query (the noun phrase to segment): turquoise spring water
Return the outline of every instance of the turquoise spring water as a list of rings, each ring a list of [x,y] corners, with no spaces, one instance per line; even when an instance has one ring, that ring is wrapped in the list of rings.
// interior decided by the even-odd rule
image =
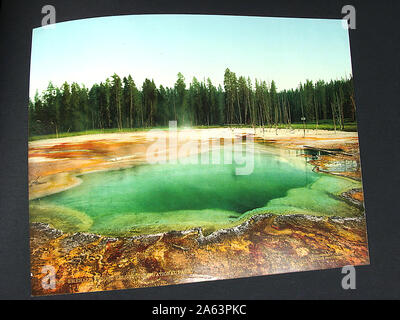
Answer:
[[[353,216],[359,214],[359,210],[338,198],[338,194],[351,188],[359,187],[361,183],[345,178],[332,176],[321,173],[315,173],[303,157],[299,157],[299,151],[290,151],[274,148],[264,148],[254,151],[254,169],[250,175],[235,175],[236,169],[244,166],[236,164],[213,164],[187,163],[143,165],[128,169],[90,173],[80,176],[82,183],[78,186],[62,192],[31,201],[30,208],[31,221],[37,221],[49,223],[55,227],[68,232],[84,231],[108,235],[132,235],[156,233],[174,230],[183,230],[195,227],[202,227],[205,233],[236,225],[253,215],[267,212],[279,214],[304,214],[334,216]],[[197,156],[193,156],[188,160],[198,160]],[[221,150],[222,161],[226,151]]]

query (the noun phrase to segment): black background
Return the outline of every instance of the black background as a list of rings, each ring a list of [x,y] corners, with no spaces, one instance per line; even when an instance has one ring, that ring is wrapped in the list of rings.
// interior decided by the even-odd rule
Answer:
[[[400,109],[399,102],[399,55],[400,43],[398,18],[400,13],[399,1],[350,1],[322,0],[299,1],[289,0],[256,2],[248,1],[211,1],[199,0],[194,2],[182,1],[61,1],[57,0],[35,1],[18,1],[6,0],[1,2],[0,75],[0,299],[30,299],[27,158],[27,106],[28,102],[31,36],[32,28],[39,27],[42,19],[41,8],[48,3],[56,7],[57,22],[92,17],[124,14],[147,13],[188,13],[327,18],[342,18],[341,7],[349,3],[355,6],[357,15],[357,30],[350,30],[350,35],[363,175],[371,266],[357,267],[357,290],[345,290],[341,289],[341,269],[306,272],[161,287],[47,297],[42,299],[359,299],[400,299],[400,284],[399,229],[400,225],[399,194],[400,175],[399,168],[400,157],[399,146]]]

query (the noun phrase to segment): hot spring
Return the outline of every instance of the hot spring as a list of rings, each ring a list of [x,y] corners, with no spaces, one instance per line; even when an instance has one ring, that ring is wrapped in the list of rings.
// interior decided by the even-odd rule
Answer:
[[[360,187],[360,182],[345,178],[314,172],[304,157],[299,156],[302,151],[292,151],[263,146],[251,152],[254,160],[254,168],[249,175],[236,175],[236,169],[243,166],[233,163],[206,164],[186,162],[141,165],[127,169],[89,173],[80,176],[81,184],[65,191],[30,201],[30,217],[32,222],[44,222],[66,232],[89,232],[112,236],[128,236],[148,234],[201,227],[205,233],[237,225],[254,215],[266,213],[283,214],[305,214],[319,216],[339,216],[346,217],[360,214],[360,209],[347,203],[339,197],[340,193],[349,189]],[[232,153],[239,152],[232,149]]]

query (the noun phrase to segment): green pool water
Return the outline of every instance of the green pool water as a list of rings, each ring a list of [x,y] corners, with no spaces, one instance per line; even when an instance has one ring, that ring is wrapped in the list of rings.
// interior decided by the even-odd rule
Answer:
[[[279,214],[303,214],[337,216],[353,216],[359,214],[359,209],[344,202],[337,196],[343,191],[360,186],[359,182],[344,178],[314,172],[303,157],[299,157],[297,152],[291,152],[275,148],[265,148],[254,150],[254,169],[250,175],[236,175],[236,169],[244,166],[237,164],[205,164],[190,162],[199,156],[191,156],[186,163],[144,165],[122,170],[91,173],[80,176],[82,183],[74,188],[30,202],[30,215],[31,221],[45,222],[66,232],[91,232],[105,235],[124,236],[155,233],[176,230],[183,230],[195,227],[202,227],[205,233],[239,224],[253,215],[269,212]],[[221,163],[226,151],[221,149]]]

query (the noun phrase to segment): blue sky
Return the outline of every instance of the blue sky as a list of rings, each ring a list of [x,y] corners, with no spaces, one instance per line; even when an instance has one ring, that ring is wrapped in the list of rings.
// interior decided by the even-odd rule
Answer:
[[[154,79],[157,85],[171,86],[175,83],[177,73],[182,72],[188,84],[195,75],[198,80],[209,77],[215,85],[223,84],[224,70],[228,67],[238,75],[269,81],[275,80],[278,90],[296,87],[306,79],[315,80],[326,80],[337,79],[348,76],[352,73],[348,31],[342,27],[341,20],[228,16],[188,15],[130,15],[87,19],[58,23],[52,28],[37,28],[33,30],[30,82],[30,96],[45,89],[50,81],[59,87],[64,81],[84,84],[88,87],[94,83],[103,81],[115,72],[122,77],[131,74],[136,84],[140,88],[145,78]]]

